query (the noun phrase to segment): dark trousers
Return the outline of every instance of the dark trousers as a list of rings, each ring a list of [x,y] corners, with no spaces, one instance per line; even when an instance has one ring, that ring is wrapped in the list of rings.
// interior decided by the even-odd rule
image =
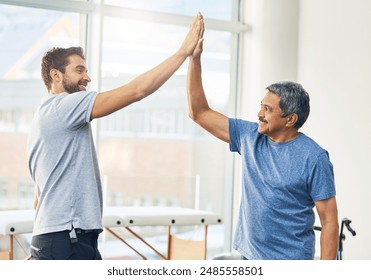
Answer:
[[[32,237],[31,246],[31,259],[34,260],[101,260],[102,258],[98,249],[98,237],[99,233],[95,231],[88,231],[88,232],[77,230],[76,233],[77,240],[70,238],[70,231],[65,231],[50,233],[34,236]]]

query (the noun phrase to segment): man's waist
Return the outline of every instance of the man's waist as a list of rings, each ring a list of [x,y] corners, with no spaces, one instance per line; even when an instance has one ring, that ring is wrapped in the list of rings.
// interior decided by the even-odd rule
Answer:
[[[80,234],[95,233],[100,233],[101,231],[102,230],[94,229],[90,229],[86,230],[78,228],[73,229],[75,230],[76,234]]]

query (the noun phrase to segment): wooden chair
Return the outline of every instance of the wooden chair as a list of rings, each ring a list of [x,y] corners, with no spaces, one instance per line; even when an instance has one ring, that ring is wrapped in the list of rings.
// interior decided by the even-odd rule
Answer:
[[[168,227],[168,241],[167,260],[205,260],[207,256],[207,225],[204,225],[204,236],[203,240],[188,240],[177,237],[171,234],[171,226]]]

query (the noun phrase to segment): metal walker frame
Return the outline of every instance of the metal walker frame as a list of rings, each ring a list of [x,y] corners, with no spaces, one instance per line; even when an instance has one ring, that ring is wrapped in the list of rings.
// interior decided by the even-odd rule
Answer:
[[[345,235],[343,232],[344,228],[344,224],[345,226],[352,235],[353,236],[357,235],[356,234],[356,233],[352,228],[349,223],[353,222],[347,218],[343,218],[341,225],[339,236],[339,243],[337,255],[337,260],[342,260],[343,258],[343,243],[345,239]],[[322,227],[316,226],[314,226],[314,230],[322,231]]]

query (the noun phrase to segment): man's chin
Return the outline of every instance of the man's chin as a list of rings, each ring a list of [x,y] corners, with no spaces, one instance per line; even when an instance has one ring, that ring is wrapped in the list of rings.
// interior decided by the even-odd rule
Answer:
[[[260,134],[265,134],[267,131],[268,130],[264,128],[260,125],[259,124],[258,131]]]
[[[85,87],[78,87],[76,88],[71,88],[65,89],[66,92],[70,94],[71,94],[82,91],[86,91]]]

